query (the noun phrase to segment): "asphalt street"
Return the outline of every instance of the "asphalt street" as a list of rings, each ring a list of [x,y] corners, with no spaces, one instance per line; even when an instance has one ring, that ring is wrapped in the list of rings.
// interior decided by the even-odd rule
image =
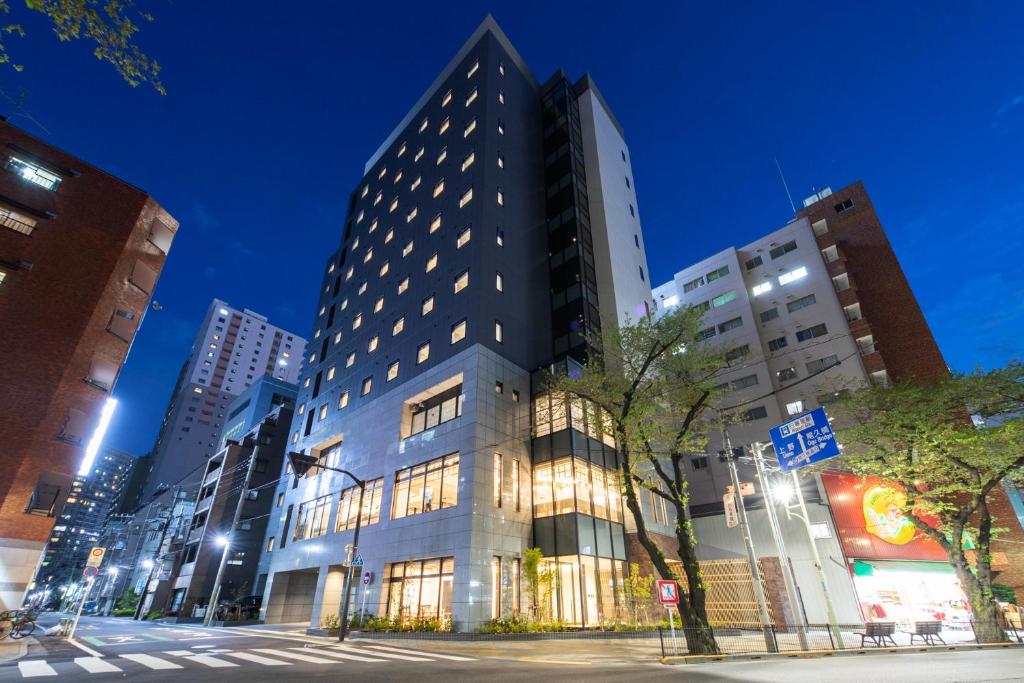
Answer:
[[[536,656],[523,656],[521,651],[502,656],[500,647],[487,649],[487,656],[470,648],[438,647],[423,641],[354,641],[341,646],[330,638],[309,638],[299,631],[271,633],[257,629],[209,629],[108,618],[83,618],[74,642],[40,635],[25,658],[0,666],[0,682],[31,678],[106,681],[238,681],[326,680],[341,681],[538,681],[633,681],[662,680],[800,683],[804,681],[931,683],[950,681],[1024,681],[1024,649],[868,655],[811,659],[785,659],[670,666],[659,664],[656,658],[618,658],[573,653],[574,642],[565,642],[563,655],[537,651]],[[56,615],[45,615],[39,625],[54,624]]]

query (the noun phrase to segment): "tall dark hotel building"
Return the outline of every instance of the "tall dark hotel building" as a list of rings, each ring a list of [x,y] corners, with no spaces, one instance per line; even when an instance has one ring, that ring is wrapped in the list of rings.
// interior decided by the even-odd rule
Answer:
[[[543,394],[536,370],[586,359],[585,335],[653,310],[630,158],[622,128],[588,75],[572,82],[561,70],[539,83],[492,18],[486,19],[367,162],[363,177],[352,192],[340,245],[326,262],[289,445],[367,480],[359,550],[364,576],[353,604],[373,614],[404,618],[451,618],[460,631],[526,607],[521,570],[524,549],[538,545],[558,579],[546,609],[567,622],[590,626],[613,619],[625,571],[625,522],[617,485],[615,444],[596,411],[581,402],[570,405]],[[325,471],[297,482],[286,476],[275,493],[275,516],[268,528],[265,548],[270,554],[264,610],[267,621],[311,621],[338,613],[346,545],[352,542],[358,492],[345,476]]]

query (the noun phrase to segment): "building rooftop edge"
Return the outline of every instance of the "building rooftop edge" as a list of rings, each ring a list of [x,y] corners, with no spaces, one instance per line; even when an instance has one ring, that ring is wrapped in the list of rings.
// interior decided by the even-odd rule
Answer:
[[[535,89],[539,89],[539,84],[521,56],[501,29],[491,14],[488,14],[432,83],[364,165],[364,176],[381,157],[386,150],[397,138],[400,133],[409,123],[417,111],[432,97],[474,46],[487,32],[491,32],[502,47],[508,52],[516,66],[526,75]]]

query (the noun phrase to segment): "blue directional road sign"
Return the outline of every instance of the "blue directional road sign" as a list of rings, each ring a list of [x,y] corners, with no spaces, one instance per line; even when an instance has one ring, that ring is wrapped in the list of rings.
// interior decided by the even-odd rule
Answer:
[[[770,429],[770,435],[781,469],[786,472],[793,471],[814,463],[841,455],[830,424],[823,408],[819,407],[808,413],[803,414]]]

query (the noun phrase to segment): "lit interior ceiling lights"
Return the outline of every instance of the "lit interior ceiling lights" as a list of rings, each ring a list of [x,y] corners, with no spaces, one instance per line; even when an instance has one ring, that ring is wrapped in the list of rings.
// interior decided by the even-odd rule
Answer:
[[[99,421],[87,445],[84,458],[78,472],[78,476],[85,476],[89,474],[106,433],[117,405],[117,400],[112,397],[108,397],[103,407]]]

